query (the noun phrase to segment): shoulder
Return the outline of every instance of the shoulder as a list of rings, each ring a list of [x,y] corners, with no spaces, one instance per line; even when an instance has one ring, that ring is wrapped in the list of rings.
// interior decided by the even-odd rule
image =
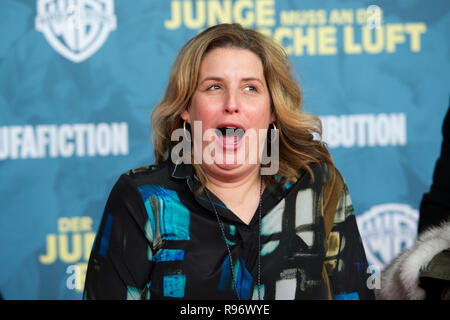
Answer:
[[[322,199],[323,207],[326,209],[336,207],[341,199],[346,198],[348,194],[348,190],[344,179],[338,169],[333,164],[324,162],[320,162],[316,163],[313,163],[308,166],[310,170],[302,169],[298,172],[300,177],[296,184],[296,190],[310,189],[318,196]]]
[[[333,164],[321,163],[315,166],[315,171],[317,175],[314,182],[316,188],[320,190],[323,208],[323,213],[325,221],[327,232],[329,232],[333,223],[344,221],[349,215],[353,213],[353,207],[345,181],[338,169]]]
[[[123,199],[136,198],[139,194],[139,188],[144,185],[163,185],[168,183],[169,179],[168,169],[166,163],[159,164],[156,164],[144,166],[128,170],[119,176],[114,185],[111,191],[109,198],[110,201],[114,199]]]
[[[140,174],[147,174],[151,173],[156,170],[161,169],[161,166],[157,165],[153,164],[155,165],[149,165],[136,168],[129,170],[123,174],[133,177]]]
[[[310,163],[307,168],[304,167],[298,170],[298,178],[289,179],[287,184],[288,186],[295,184],[299,190],[306,189],[312,189],[316,194],[323,193],[321,194],[335,193],[345,186],[345,182],[342,176],[338,170],[333,164],[324,162],[318,162],[316,163]]]
[[[345,181],[338,169],[332,164],[324,162],[315,163],[310,166],[313,175],[312,184],[314,188],[322,190],[325,194],[330,192],[334,193],[344,188],[345,184]]]
[[[141,185],[152,184],[158,184],[158,185],[166,183],[169,179],[169,170],[167,161],[162,163],[143,166],[131,169],[127,171],[120,176],[119,181],[123,181],[136,187]]]
[[[151,185],[164,186],[170,182],[167,165],[165,162],[157,165],[150,165],[132,169],[127,171],[119,176],[111,190],[108,198],[107,205],[110,208],[120,208],[124,211],[137,211],[143,209],[142,204],[143,197],[142,192],[142,186]]]

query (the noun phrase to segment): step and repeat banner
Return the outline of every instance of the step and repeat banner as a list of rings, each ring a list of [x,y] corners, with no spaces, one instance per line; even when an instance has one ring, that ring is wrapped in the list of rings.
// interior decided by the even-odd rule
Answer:
[[[369,262],[381,268],[414,243],[417,235],[418,210],[422,196],[430,188],[434,166],[440,152],[442,122],[448,107],[450,75],[449,46],[450,4],[448,0],[349,1],[325,0],[151,0],[0,0],[0,292],[4,299],[81,299],[88,258],[109,192],[119,176],[129,169],[154,163],[150,119],[151,110],[163,95],[171,65],[177,52],[186,41],[208,26],[226,22],[235,22],[261,31],[282,44],[289,55],[304,96],[304,110],[320,116],[324,127],[323,139],[327,142],[335,162],[348,184]]]

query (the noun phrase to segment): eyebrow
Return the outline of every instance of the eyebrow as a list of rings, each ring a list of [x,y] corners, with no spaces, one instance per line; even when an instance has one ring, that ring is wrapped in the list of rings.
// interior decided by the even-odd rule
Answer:
[[[215,77],[214,76],[210,77],[207,77],[200,82],[201,83],[203,83],[207,81],[223,81],[223,78],[219,77]],[[264,85],[260,78],[253,77],[245,77],[247,78],[242,78],[241,81],[257,81],[261,83],[261,85]]]

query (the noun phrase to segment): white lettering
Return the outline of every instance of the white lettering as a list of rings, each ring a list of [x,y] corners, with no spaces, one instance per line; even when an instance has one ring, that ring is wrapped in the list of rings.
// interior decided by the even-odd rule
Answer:
[[[407,132],[406,115],[403,113],[394,113],[390,114],[382,113],[380,114],[364,114],[348,115],[332,116],[334,115],[320,117],[323,124],[323,141],[327,143],[330,148],[345,147],[343,148],[362,147],[373,147],[404,146],[407,142]]]
[[[11,127],[10,128],[10,148],[11,146],[10,153],[10,158],[13,159],[17,159],[18,157],[18,150],[21,143],[21,140],[19,136],[21,134],[22,128],[23,127],[17,126],[13,126]]]
[[[75,147],[74,147],[73,143],[69,142],[68,140],[73,138],[74,134],[73,129],[71,125],[70,125],[65,124],[60,127],[59,132],[59,136],[58,143],[60,154],[63,157],[69,157],[73,155]]]
[[[20,158],[24,159],[25,158],[37,158],[37,150],[32,126],[25,126],[24,128],[22,140],[22,145]]]
[[[367,288],[371,290],[374,289],[381,289],[381,270],[380,266],[376,265],[369,265],[367,269],[366,268],[366,273],[370,274],[366,282]]]
[[[127,123],[112,123],[111,125],[112,149],[111,153],[114,155],[125,155],[129,153],[128,134],[128,127]]]
[[[96,132],[96,138],[97,150],[99,154],[99,155],[104,156],[108,155],[110,153],[111,145],[111,138],[108,124],[104,123],[100,123],[102,124],[99,124]]]
[[[60,157],[67,158],[75,156],[80,157],[91,156],[112,156],[127,155],[129,152],[128,123],[103,123],[97,124],[89,123],[87,124],[38,125],[34,126],[29,125],[23,126],[6,126],[0,127],[0,160],[15,159],[20,159],[55,158]]]
[[[3,160],[7,158],[9,153],[9,140],[8,133],[9,133],[6,127],[0,127],[0,160]]]
[[[81,289],[81,272],[79,267],[75,265],[69,265],[66,270],[66,273],[70,275],[67,279],[66,281],[66,285],[67,289],[72,290],[76,289],[79,290]]]

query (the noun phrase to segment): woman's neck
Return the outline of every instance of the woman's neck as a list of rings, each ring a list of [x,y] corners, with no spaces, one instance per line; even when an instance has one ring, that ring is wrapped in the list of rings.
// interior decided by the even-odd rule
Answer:
[[[260,171],[258,166],[253,169],[245,174],[238,177],[230,177],[226,175],[213,175],[207,174],[208,179],[206,185],[211,191],[221,193],[226,192],[235,193],[235,190],[247,190],[251,189],[256,186],[259,188],[260,182]]]
[[[262,183],[260,174],[259,167],[257,167],[246,175],[239,178],[241,179],[226,180],[220,177],[208,176],[208,180],[206,187],[210,190],[232,211],[243,221],[248,224],[251,220],[260,200],[261,184]]]

